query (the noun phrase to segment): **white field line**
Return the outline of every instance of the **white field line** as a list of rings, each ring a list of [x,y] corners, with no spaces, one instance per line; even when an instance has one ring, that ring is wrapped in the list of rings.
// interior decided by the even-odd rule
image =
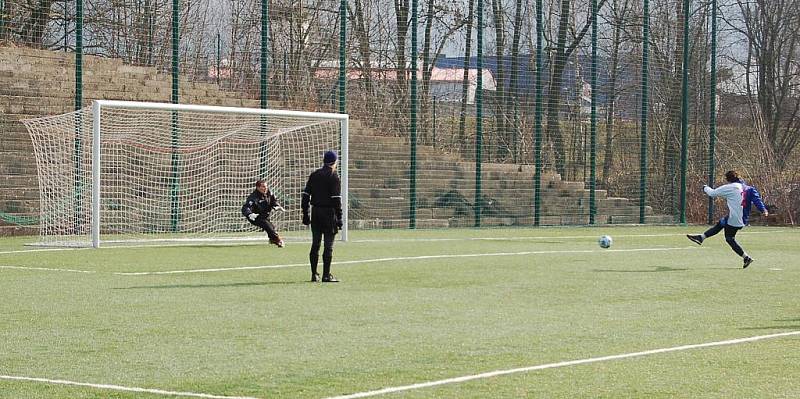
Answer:
[[[800,331],[788,332],[705,343],[688,345],[600,357],[560,362],[534,366],[488,372],[403,386],[384,388],[383,389],[325,398],[329,399],[352,399],[375,396],[398,392],[456,383],[505,375],[555,368],[566,367],[585,364],[665,353],[696,349],[745,343],[769,339],[800,335]],[[147,393],[168,396],[178,396],[214,399],[259,399],[252,397],[215,395],[200,393],[172,391],[157,389],[121,386],[117,385],[86,383],[64,380],[20,376],[0,375],[1,380],[36,382],[51,384],[87,387],[128,392]]]
[[[309,263],[296,263],[294,264],[264,265],[258,266],[244,266],[240,267],[218,268],[196,269],[175,270],[147,272],[113,272],[114,275],[129,276],[158,275],[178,274],[201,273],[217,272],[232,271],[253,270],[267,269],[288,268],[294,267],[309,266]],[[343,262],[335,262],[333,264],[340,264]]]
[[[600,231],[594,235],[553,236],[527,236],[505,237],[484,237],[452,238],[410,238],[388,239],[374,239],[350,240],[347,242],[360,243],[387,242],[429,242],[452,241],[525,241],[532,240],[563,239],[595,239],[599,237]],[[671,237],[676,236],[685,237],[686,233],[656,233],[652,234],[614,234],[613,238],[623,237],[627,238],[644,237]],[[740,232],[739,235],[772,234],[786,232],[790,230],[776,230],[774,231],[768,231]]]
[[[440,238],[397,238],[349,240],[348,243],[408,242],[443,242],[466,241],[520,241],[557,239],[597,239],[600,230],[598,234],[590,235],[556,236],[528,236],[494,237]],[[143,249],[177,247],[196,245],[196,242],[187,243],[132,245],[124,245],[102,246],[96,250],[123,249]],[[93,250],[93,248],[82,247],[78,248],[70,247],[66,248],[55,248],[20,250],[0,251],[0,255],[7,254],[53,251]],[[662,237],[683,236],[687,233],[660,233],[658,234],[614,234],[614,238],[623,237],[627,238],[644,237]],[[738,233],[739,236],[744,235],[770,234],[800,231],[800,229],[783,229],[767,231],[746,231]],[[227,240],[219,243],[205,243],[201,245],[210,247],[217,246],[227,246],[236,241]],[[260,245],[263,243],[256,240],[240,240],[239,245]],[[288,241],[287,245],[301,244],[301,241]],[[302,243],[306,243],[310,241],[304,239]]]
[[[622,354],[591,358],[553,363],[512,369],[494,371],[471,375],[401,386],[384,388],[382,389],[325,398],[329,399],[354,399],[382,395],[399,392],[457,383],[518,373],[555,368],[566,367],[615,360],[645,356],[657,354],[729,345],[739,344],[769,339],[800,335],[800,331],[788,332],[706,343],[686,345]]]
[[[76,386],[118,391],[128,392],[145,393],[168,396],[194,397],[198,398],[217,399],[258,399],[258,398],[238,396],[230,396],[214,395],[201,393],[185,392],[169,391],[158,389],[153,389],[104,384],[85,383],[65,380],[17,376],[0,375],[0,380],[24,381],[29,382],[37,382],[49,384]]]
[[[15,250],[4,251],[0,251],[0,254],[8,254],[25,253],[46,252],[63,251],[67,251],[86,250],[92,248],[77,248],[65,247],[63,248],[55,248],[37,249]]]
[[[399,261],[408,261],[438,259],[472,258],[485,257],[510,256],[521,256],[539,254],[563,254],[586,253],[621,252],[645,252],[664,251],[687,250],[696,250],[697,248],[693,246],[687,247],[650,248],[628,249],[606,249],[584,250],[550,250],[534,251],[487,253],[467,254],[453,254],[431,255],[404,257],[392,257],[332,262],[334,266]],[[307,267],[309,263],[292,263],[294,264],[216,268],[196,269],[144,272],[115,272],[114,275],[134,276],[176,274],[203,273],[267,269],[287,268],[296,267]]]
[[[0,265],[0,269],[13,269],[20,270],[43,271],[49,271],[64,272],[81,273],[90,274],[97,273],[94,271],[90,271],[70,269],[49,268],[35,267],[14,266],[8,265]]]

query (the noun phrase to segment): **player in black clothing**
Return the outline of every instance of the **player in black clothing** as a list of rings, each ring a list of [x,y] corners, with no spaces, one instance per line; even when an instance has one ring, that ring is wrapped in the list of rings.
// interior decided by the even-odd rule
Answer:
[[[260,228],[266,232],[269,238],[269,242],[281,248],[284,247],[284,242],[276,232],[274,226],[269,219],[270,212],[274,209],[282,209],[276,198],[267,187],[265,180],[258,180],[255,185],[256,189],[248,196],[242,207],[241,211],[244,217],[252,224]]]
[[[302,194],[302,205],[303,217],[302,221],[304,225],[311,225],[312,235],[312,243],[309,255],[311,270],[311,282],[319,281],[319,275],[317,269],[320,245],[324,235],[323,268],[322,282],[339,282],[330,272],[333,252],[334,237],[343,224],[342,217],[341,194],[340,180],[336,172],[337,156],[332,150],[324,153],[323,161],[324,165],[310,175]],[[311,213],[309,217],[309,205],[311,205]]]

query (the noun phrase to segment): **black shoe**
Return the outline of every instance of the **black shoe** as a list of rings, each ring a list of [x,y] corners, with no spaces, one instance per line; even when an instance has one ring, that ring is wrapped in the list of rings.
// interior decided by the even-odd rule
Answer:
[[[699,245],[702,245],[703,241],[703,239],[702,235],[686,235],[687,238]]]
[[[320,275],[317,273],[312,273],[311,280],[309,281],[314,282],[319,282],[320,280]]]
[[[335,278],[332,274],[328,274],[328,275],[322,277],[322,281],[323,283],[328,282],[332,283],[337,282],[339,282],[339,280]]]
[[[748,256],[745,256],[743,262],[743,269],[746,269],[754,260],[754,259]]]

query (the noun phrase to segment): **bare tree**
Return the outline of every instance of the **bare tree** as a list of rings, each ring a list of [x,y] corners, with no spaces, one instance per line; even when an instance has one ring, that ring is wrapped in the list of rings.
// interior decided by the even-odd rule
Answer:
[[[560,0],[560,11],[558,15],[558,25],[555,45],[551,50],[551,74],[547,91],[546,118],[546,129],[547,139],[551,142],[554,151],[556,172],[566,177],[566,148],[562,131],[560,126],[561,92],[567,60],[577,48],[591,26],[591,17],[587,18],[583,26],[574,27],[569,24],[572,13],[573,0]],[[600,0],[597,6],[599,11],[607,0]],[[570,32],[574,33],[572,37],[568,38]]]
[[[510,151],[512,159],[517,162],[519,149],[518,147],[520,127],[519,106],[519,90],[520,54],[520,43],[522,32],[522,15],[524,11],[523,4],[523,0],[515,0],[515,5],[512,42],[510,55],[511,61],[511,68],[509,82],[509,94],[507,98],[505,109],[509,112],[513,112],[514,118],[509,124],[508,140],[510,144]]]
[[[42,46],[46,26],[50,19],[50,11],[52,6],[56,0],[40,0],[38,1],[30,0],[24,5],[30,12],[29,16],[23,24],[21,28],[21,35],[24,41],[32,45]]]
[[[620,73],[620,61],[622,42],[624,40],[623,31],[631,10],[630,4],[630,0],[612,0],[610,8],[610,13],[609,22],[613,29],[608,74],[609,83],[606,91],[607,99],[607,105],[605,123],[605,141],[603,162],[602,177],[603,186],[608,187],[609,180],[613,158],[613,146],[615,113],[615,109],[618,93],[617,81]]]
[[[375,94],[372,82],[372,64],[369,28],[365,19],[363,0],[354,0],[354,9],[348,4],[349,17],[353,34],[356,39],[359,58],[356,60],[359,62],[365,89],[367,96],[371,97]],[[367,107],[374,103],[368,102]]]
[[[505,56],[506,37],[505,24],[505,12],[501,0],[492,0],[491,2],[495,41],[496,74],[495,78],[496,84],[496,91],[493,97],[495,124],[495,135],[502,139],[506,136],[506,119],[504,107],[505,97],[505,79],[506,75]],[[487,155],[492,156],[491,151]]]
[[[442,1],[438,3],[433,0],[428,0],[426,8],[425,25],[422,52],[422,72],[420,114],[424,116],[429,114],[430,102],[437,100],[431,96],[431,80],[435,61],[442,53],[445,46],[451,38],[466,22],[457,11],[461,5],[451,1]],[[422,124],[428,124],[429,120],[423,119]],[[424,135],[428,128],[422,129],[424,141]],[[437,28],[435,33],[433,27]]]
[[[766,152],[773,155],[764,157],[767,166],[772,166],[778,170],[787,168],[789,157],[800,142],[800,59],[800,0],[764,0],[748,1],[736,0],[741,20],[729,19],[729,26],[743,35],[747,42],[747,53],[737,61],[745,72],[746,92],[752,116]]]
[[[474,12],[475,0],[467,0],[468,4],[468,14],[466,20],[465,48],[463,68],[462,93],[461,96],[460,113],[458,135],[458,143],[464,144],[466,136],[465,131],[466,115],[466,111],[468,99],[468,89],[470,84],[469,79],[469,72],[471,52]]]

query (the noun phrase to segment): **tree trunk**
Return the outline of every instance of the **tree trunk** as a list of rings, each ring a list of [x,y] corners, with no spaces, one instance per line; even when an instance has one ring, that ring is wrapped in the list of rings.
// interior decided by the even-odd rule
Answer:
[[[506,151],[508,148],[506,139],[508,136],[506,129],[506,118],[504,106],[505,96],[505,64],[504,60],[505,44],[504,18],[502,5],[499,0],[492,0],[492,5],[496,44],[495,52],[496,58],[496,75],[495,77],[496,89],[493,100],[495,108],[495,138],[501,138],[500,145],[504,140],[506,145]],[[501,149],[498,144],[495,149],[496,156],[499,157]],[[491,150],[487,152],[490,160],[492,156]]]
[[[431,58],[432,34],[431,33],[434,15],[435,0],[427,0],[427,6],[423,48],[422,55],[423,59],[422,78],[420,94],[420,115],[428,115],[430,100],[435,101],[435,98],[431,99],[430,86],[431,75],[432,71]],[[425,142],[427,129],[424,128],[420,130],[422,132],[421,139]],[[426,119],[423,117],[422,122],[425,123]]]
[[[466,137],[465,131],[466,113],[468,98],[468,90],[470,85],[469,78],[469,73],[471,53],[472,36],[474,13],[474,8],[475,0],[468,0],[468,14],[466,24],[466,34],[465,53],[463,67],[462,93],[459,123],[458,137],[459,147],[463,147]]]
[[[40,0],[32,9],[30,17],[26,20],[21,29],[23,40],[30,45],[35,45],[39,47],[44,47],[43,38],[45,29],[50,17],[50,9],[55,0]]]
[[[407,68],[406,64],[407,60],[406,53],[406,40],[408,35],[409,21],[409,0],[395,0],[395,9],[397,32],[397,39],[396,62],[397,99],[400,106],[392,107],[395,114],[393,121],[398,131],[407,132],[407,122],[410,115],[410,102],[407,94],[409,89],[407,83],[406,74]]]
[[[612,42],[612,47],[609,85],[608,92],[608,104],[606,114],[606,130],[603,165],[602,176],[602,183],[604,188],[608,188],[611,168],[613,164],[613,152],[614,118],[617,93],[617,86],[619,59],[619,55],[623,26],[628,9],[628,0],[625,0],[622,5],[622,9],[617,9],[617,1],[614,2],[614,30]]]
[[[569,26],[569,21],[571,4],[571,0],[561,0],[561,10],[559,15],[559,19],[556,48],[554,52],[555,59],[551,58],[552,72],[547,96],[548,100],[547,106],[546,129],[547,137],[553,145],[556,171],[562,176],[566,176],[566,153],[563,135],[559,126],[560,112],[561,88],[563,81],[563,75],[565,68],[568,55],[566,48],[566,37]]]
[[[522,13],[522,0],[516,0],[515,5],[515,14],[513,26],[513,34],[511,52],[511,72],[509,86],[509,93],[506,108],[509,112],[513,112],[513,122],[510,127],[509,132],[510,136],[508,139],[511,144],[511,150],[512,158],[515,163],[518,161],[519,151],[518,145],[519,141],[519,99],[518,93],[519,53],[519,46],[521,33]]]

